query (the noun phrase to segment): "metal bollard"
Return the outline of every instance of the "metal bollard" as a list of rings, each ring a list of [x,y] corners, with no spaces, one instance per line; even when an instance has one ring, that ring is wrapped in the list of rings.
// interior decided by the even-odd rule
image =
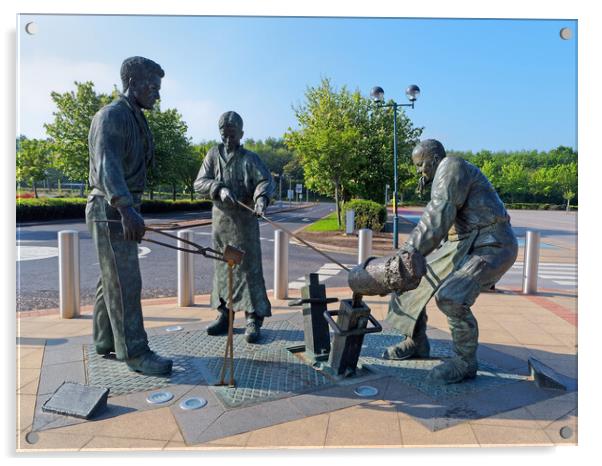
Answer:
[[[193,254],[188,253],[181,251],[177,251],[178,277],[178,307],[188,307],[194,305],[194,258]],[[178,238],[189,241],[194,241],[194,231],[190,230],[181,230],[177,232]],[[184,249],[192,249],[189,245],[179,240],[177,246]]]
[[[288,249],[289,243],[289,239],[287,233],[282,230],[275,230],[274,255],[274,295],[276,299],[284,299],[288,297],[288,257],[289,253]]]
[[[59,259],[59,282],[60,304],[60,316],[64,319],[69,319],[79,317],[80,313],[80,279],[79,256],[79,237],[77,231],[70,230],[58,231]]]
[[[523,279],[523,286],[522,288],[523,294],[533,294],[537,293],[538,268],[539,264],[540,232],[530,231],[526,231],[526,236],[524,250]]]
[[[345,234],[348,235],[354,234],[353,233],[355,229],[355,211],[352,209],[350,209],[346,211],[345,225]]]
[[[358,264],[363,263],[366,259],[372,255],[372,229],[364,228],[359,230],[358,247]]]

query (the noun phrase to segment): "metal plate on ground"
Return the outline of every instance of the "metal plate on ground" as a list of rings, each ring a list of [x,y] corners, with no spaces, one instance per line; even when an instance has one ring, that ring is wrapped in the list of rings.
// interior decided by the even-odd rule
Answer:
[[[42,405],[42,411],[85,419],[89,419],[106,408],[109,389],[100,387],[89,386],[71,382],[63,382],[49,399]]]

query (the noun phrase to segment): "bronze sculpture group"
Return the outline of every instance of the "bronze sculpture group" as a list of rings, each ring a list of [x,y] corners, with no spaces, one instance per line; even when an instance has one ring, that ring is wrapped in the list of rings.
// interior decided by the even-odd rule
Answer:
[[[448,318],[455,356],[433,369],[429,377],[433,383],[455,383],[476,376],[477,364],[478,324],[470,309],[480,292],[496,283],[516,259],[517,243],[504,205],[487,179],[477,167],[459,158],[446,156],[443,146],[437,140],[424,140],[413,150],[412,159],[420,176],[419,189],[432,185],[431,198],[420,220],[399,252],[372,268],[366,264],[359,266],[379,293],[391,292],[388,321],[406,336],[400,343],[387,349],[383,357],[390,359],[426,358],[431,355],[426,330],[426,304],[434,296],[438,307]],[[158,98],[164,72],[158,64],[142,56],[124,60],[121,70],[123,94],[95,115],[89,133],[91,190],[86,209],[86,220],[97,250],[101,272],[97,288],[93,322],[93,338],[98,354],[114,353],[117,359],[124,360],[131,370],[152,375],[162,375],[171,373],[172,362],[150,351],[144,327],[140,297],[141,285],[137,243],[144,237],[145,225],[139,212],[147,170],[153,162],[153,140],[142,109],[151,109]],[[258,343],[263,320],[272,313],[263,278],[258,217],[264,214],[275,191],[275,185],[270,173],[257,154],[247,150],[240,144],[243,133],[243,120],[236,112],[228,111],[219,117],[218,126],[222,142],[210,149],[203,162],[194,185],[196,192],[212,200],[212,229],[213,249],[222,251],[229,245],[245,251],[241,264],[234,269],[233,311],[243,311],[246,317],[245,339],[250,343]],[[222,335],[228,331],[227,286],[228,266],[217,261],[215,268],[210,304],[218,311],[217,319],[207,329],[208,335]],[[411,276],[412,287],[391,283],[390,276]],[[399,267],[421,262],[427,265],[413,267],[409,275],[399,274]]]

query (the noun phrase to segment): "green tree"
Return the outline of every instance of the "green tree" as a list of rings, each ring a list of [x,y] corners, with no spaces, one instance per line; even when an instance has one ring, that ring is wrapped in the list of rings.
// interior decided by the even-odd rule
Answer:
[[[483,173],[488,179],[496,189],[500,187],[501,167],[499,164],[492,160],[485,160],[480,168]]]
[[[256,141],[252,139],[247,139],[244,144],[246,148],[258,154],[263,162],[264,162],[272,174],[280,175],[284,172],[284,168],[290,161],[294,159],[294,155],[292,151],[285,146],[284,139],[268,138],[264,141]]]
[[[337,220],[341,226],[340,203],[354,196],[382,202],[386,181],[392,179],[393,165],[393,117],[391,108],[375,108],[368,98],[363,97],[358,91],[352,93],[343,86],[339,91],[335,90],[329,79],[324,78],[318,87],[309,87],[305,94],[306,103],[294,109],[300,130],[289,129],[285,136],[285,142],[298,156],[304,172],[307,186],[324,195],[334,195],[337,211]],[[398,162],[400,167],[409,163],[410,150],[417,141],[422,129],[412,127],[410,120],[400,111],[398,118]]]
[[[177,167],[178,175],[184,186],[184,190],[189,194],[190,200],[194,200],[195,197],[194,184],[203,161],[210,148],[217,143],[213,141],[212,141],[190,145],[188,154],[184,157],[182,157],[179,166]]]
[[[394,157],[393,136],[394,120],[393,109],[389,107],[382,108],[376,107],[368,98],[361,98],[361,106],[357,114],[363,116],[359,122],[362,129],[362,138],[357,144],[359,167],[354,193],[355,196],[377,202],[382,202],[386,184],[390,185],[391,196],[394,188]],[[411,152],[418,142],[423,129],[413,127],[412,123],[403,110],[398,110],[397,119],[397,151],[398,191],[401,198],[414,197],[417,179],[416,171],[411,159]]]
[[[522,164],[515,161],[509,163],[502,166],[498,185],[502,196],[506,196],[513,202],[525,194],[527,190],[529,177],[527,172]]]
[[[261,159],[266,165],[274,177],[279,186],[279,199],[282,195],[284,174],[291,179],[303,182],[304,174],[297,158],[293,152],[285,144],[283,138],[267,138],[265,141],[249,139],[245,140],[244,146],[248,149],[258,154]]]
[[[83,83],[75,82],[76,90],[63,93],[52,92],[50,96],[58,109],[53,113],[55,121],[44,125],[46,131],[52,140],[52,145],[54,165],[72,180],[87,183],[88,179],[89,161],[88,134],[92,119],[95,113],[112,100],[112,96],[107,94],[97,94],[94,89],[94,84],[88,81]]]
[[[531,193],[534,195],[535,199],[543,199],[545,200],[550,198],[556,188],[556,182],[553,170],[545,166],[543,166],[529,172],[529,184]]]
[[[196,172],[201,167],[191,147],[191,142],[186,135],[188,128],[181,115],[176,109],[161,110],[159,102],[157,102],[154,109],[145,113],[153,137],[155,149],[154,156],[154,162],[147,175],[147,181],[152,199],[154,190],[161,184],[167,185],[171,188],[173,201],[177,199],[177,187],[191,177],[190,173],[194,171],[193,165],[196,165]]]
[[[567,211],[570,210],[570,202],[577,195],[578,179],[577,163],[573,162],[568,164],[558,165],[553,169],[558,188],[567,204],[566,207]]]
[[[300,127],[297,131],[290,129],[285,135],[286,144],[299,155],[304,170],[306,183],[308,187],[324,195],[334,195],[338,225],[341,226],[341,216],[340,209],[342,192],[348,185],[354,162],[351,156],[354,143],[358,140],[359,130],[352,122],[350,112],[352,96],[344,87],[340,92],[336,92],[328,79],[323,79],[319,87],[308,88],[305,94],[306,103],[293,109]]]
[[[19,140],[16,161],[16,177],[18,182],[30,182],[33,188],[35,197],[38,198],[37,183],[45,179],[47,170],[52,166],[50,143],[45,140],[23,138]]]

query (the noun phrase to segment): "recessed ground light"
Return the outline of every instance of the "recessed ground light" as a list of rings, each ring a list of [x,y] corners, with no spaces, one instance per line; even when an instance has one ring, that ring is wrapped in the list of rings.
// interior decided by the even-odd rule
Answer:
[[[171,392],[165,391],[160,391],[158,392],[154,392],[148,395],[146,401],[151,404],[162,404],[167,402],[171,400],[174,396]]]
[[[354,391],[355,394],[362,397],[370,397],[374,396],[378,394],[378,389],[374,387],[370,386],[358,386]]]
[[[207,401],[203,398],[197,397],[193,397],[183,400],[179,405],[181,409],[186,410],[193,410],[202,408],[207,405]]]
[[[171,327],[167,327],[165,330],[168,332],[175,332],[180,331],[184,328],[181,326],[173,326]]]

